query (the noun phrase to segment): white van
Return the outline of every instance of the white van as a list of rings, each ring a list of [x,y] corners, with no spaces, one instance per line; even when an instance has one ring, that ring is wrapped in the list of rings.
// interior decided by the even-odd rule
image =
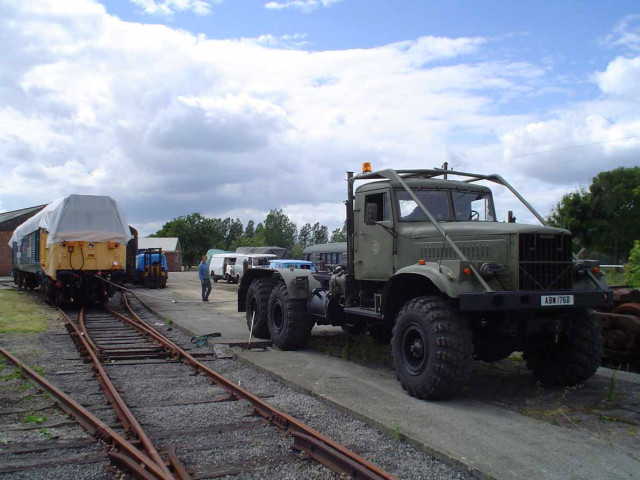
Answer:
[[[209,265],[212,280],[216,283],[219,279],[223,279],[227,281],[227,283],[236,282],[239,280],[234,271],[234,266],[236,265],[237,259],[240,255],[232,253],[221,253],[212,255]],[[240,262],[240,269],[242,268],[241,261]]]
[[[248,269],[249,268],[269,268],[269,261],[272,260],[277,259],[277,255],[273,254],[237,254],[235,265],[233,267],[233,271],[238,283],[243,274],[243,266],[246,259]]]

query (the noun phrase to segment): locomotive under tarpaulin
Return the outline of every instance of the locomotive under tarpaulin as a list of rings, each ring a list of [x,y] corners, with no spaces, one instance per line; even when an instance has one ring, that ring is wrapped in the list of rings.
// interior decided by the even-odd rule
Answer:
[[[73,194],[55,201],[15,229],[10,242],[12,249],[14,280],[19,287],[30,288],[41,287],[49,303],[102,303],[109,297],[110,289],[109,284],[100,280],[102,278],[117,283],[126,277],[126,245],[132,235],[124,214],[116,202],[110,196],[80,195]]]

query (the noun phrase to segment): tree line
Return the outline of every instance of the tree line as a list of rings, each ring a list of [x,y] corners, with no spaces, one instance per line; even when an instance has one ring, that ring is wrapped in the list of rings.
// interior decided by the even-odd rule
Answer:
[[[186,267],[197,264],[202,255],[210,249],[233,250],[242,246],[277,246],[286,248],[291,258],[302,258],[304,248],[314,244],[346,241],[346,225],[329,233],[328,227],[317,222],[313,225],[306,223],[299,230],[294,222],[280,209],[272,209],[264,220],[256,225],[254,220],[249,220],[245,226],[239,218],[210,218],[198,213],[177,217],[166,223],[151,237],[178,237],[182,249],[183,263]]]
[[[621,167],[611,171],[602,172],[595,176],[587,189],[582,188],[563,196],[547,219],[553,225],[563,227],[571,231],[574,237],[574,249],[578,251],[584,248],[591,257],[598,259],[603,263],[611,263],[620,264],[626,262],[635,242],[640,239],[640,167]]]

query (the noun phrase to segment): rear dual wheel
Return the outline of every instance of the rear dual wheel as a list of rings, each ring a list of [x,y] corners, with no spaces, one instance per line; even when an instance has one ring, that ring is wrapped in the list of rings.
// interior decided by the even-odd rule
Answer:
[[[306,300],[302,299],[290,299],[286,285],[280,283],[274,289],[269,297],[268,314],[268,319],[269,329],[273,343],[282,350],[297,350],[305,346],[309,339],[314,322],[308,317],[306,307]]]
[[[271,280],[266,278],[259,278],[252,281],[248,289],[246,299],[246,314],[247,326],[251,332],[253,322],[253,336],[264,339],[270,338],[268,322],[268,307],[272,284]]]

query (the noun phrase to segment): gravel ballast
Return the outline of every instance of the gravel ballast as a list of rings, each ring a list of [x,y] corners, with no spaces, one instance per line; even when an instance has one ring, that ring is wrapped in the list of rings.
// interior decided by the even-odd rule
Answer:
[[[254,415],[247,401],[225,401],[226,393],[202,375],[195,375],[191,368],[178,363],[123,365],[113,362],[106,370],[140,422],[160,448],[176,444],[181,461],[197,474],[236,479],[334,479],[342,477],[304,455],[292,451],[292,439],[273,425],[265,425],[261,418]],[[296,392],[250,367],[229,359],[213,359],[207,356],[203,361],[212,368],[274,406],[295,417],[401,479],[469,479],[471,475],[447,465],[401,440],[387,436],[363,422],[333,408],[308,395]],[[33,336],[3,336],[1,343],[11,351],[29,352],[27,363],[42,366],[48,379],[62,388],[110,424],[116,423],[114,414],[104,406],[106,402],[89,368],[82,360],[59,319],[52,315],[48,332]],[[75,464],[31,469],[26,471],[0,474],[0,478],[114,478],[114,474],[107,470],[108,460],[92,460]],[[85,439],[89,436],[76,425],[50,429],[51,435],[48,439],[31,430],[18,433],[1,429],[0,464],[21,457],[7,452],[10,448],[27,439],[46,441],[52,438]],[[157,326],[161,321],[141,309],[134,300],[134,307],[149,324],[154,325],[184,348],[191,348],[190,337],[166,325]],[[3,386],[0,396],[0,410],[11,407],[34,408],[24,403],[14,406],[16,393]],[[93,446],[64,450],[63,455],[95,455],[102,450],[97,443]],[[53,406],[46,410],[47,418],[66,419],[66,415]],[[0,426],[18,421],[19,414],[0,415]],[[26,400],[42,406],[44,400],[37,394]],[[214,351],[210,346],[192,349],[199,353]],[[37,458],[39,454],[30,454],[28,458]]]

